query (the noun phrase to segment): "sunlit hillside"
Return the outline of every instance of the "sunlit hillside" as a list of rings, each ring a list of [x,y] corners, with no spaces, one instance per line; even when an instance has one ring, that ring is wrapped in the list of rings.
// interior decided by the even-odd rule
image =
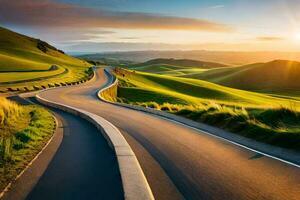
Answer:
[[[300,75],[300,63],[296,61],[280,60],[276,60],[266,63],[257,63],[246,65],[230,67],[218,67],[210,69],[195,67],[172,65],[167,65],[162,63],[153,65],[142,65],[131,69],[140,71],[179,77],[203,80],[234,88],[253,91],[295,96],[299,96],[300,83],[298,79]]]
[[[202,61],[198,60],[184,59],[175,59],[171,58],[169,59],[159,58],[157,59],[149,60],[149,61],[132,65],[130,65],[130,68],[136,68],[148,66],[162,65],[170,65],[182,67],[192,67],[206,69],[212,68],[216,68],[227,67],[227,65],[219,63],[213,62]]]
[[[91,65],[86,62],[70,56],[43,41],[19,34],[4,28],[0,28],[0,88],[3,92],[8,88],[19,88],[46,85],[50,83],[54,84],[57,82],[67,82],[78,81],[86,76],[85,70]]]
[[[153,74],[154,73],[136,72],[131,72],[125,75],[125,77],[119,77],[121,86],[123,82],[129,84],[130,88],[125,85],[119,93],[120,97],[124,94],[128,100],[133,102],[156,101],[160,103],[167,103],[191,105],[202,103],[216,102],[217,103],[236,106],[238,105],[246,107],[275,107],[295,105],[300,106],[300,102],[295,100],[288,101],[282,98],[274,97],[258,93],[242,90],[232,88],[223,86],[206,81],[187,78]],[[140,94],[137,96],[134,94]]]
[[[260,63],[238,67],[227,68],[221,69],[220,68],[198,73],[194,73],[183,75],[184,77],[201,79],[221,84],[227,86],[241,89],[262,91],[266,91],[270,92],[275,91],[287,92],[292,91],[298,91],[300,88],[300,83],[299,79],[300,75],[300,63],[295,61],[277,60],[271,62],[265,63]]]
[[[203,122],[226,129],[239,134],[261,141],[286,147],[299,149],[300,134],[299,133],[300,128],[298,123],[299,118],[300,101],[282,98],[259,93],[236,89],[201,80],[163,75],[118,69],[114,71],[119,80],[117,95],[117,101],[130,104],[152,108],[170,112],[189,118],[193,120]]]

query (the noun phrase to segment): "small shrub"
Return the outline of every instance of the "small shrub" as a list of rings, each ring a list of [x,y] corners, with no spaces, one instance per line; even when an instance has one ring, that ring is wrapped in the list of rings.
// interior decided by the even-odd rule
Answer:
[[[13,145],[13,149],[18,150],[23,149],[27,146],[23,143],[21,142],[15,142]]]
[[[19,132],[15,134],[15,138],[20,141],[24,143],[25,143],[29,142],[31,138],[30,137],[29,135],[28,137],[28,132],[26,128],[23,132]]]

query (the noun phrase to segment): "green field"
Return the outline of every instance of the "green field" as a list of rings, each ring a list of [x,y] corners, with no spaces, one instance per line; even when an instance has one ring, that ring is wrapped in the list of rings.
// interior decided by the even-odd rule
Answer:
[[[196,68],[192,67],[185,67],[173,65],[163,64],[152,64],[154,65],[150,65],[135,67],[130,67],[131,70],[135,70],[139,71],[148,72],[152,73],[169,75],[174,76],[181,76],[191,74],[197,73],[195,74],[201,73],[205,71],[207,71],[207,69]]]
[[[56,125],[53,116],[46,110],[38,106],[29,105],[27,106],[21,106],[4,98],[0,98],[0,178],[0,190],[2,191],[6,185],[16,177],[26,166],[43,147],[51,137],[54,131]]]
[[[148,72],[173,76],[203,80],[234,88],[276,95],[281,95],[281,97],[290,98],[295,98],[298,100],[299,95],[300,81],[297,80],[300,75],[300,63],[295,61],[277,60],[267,63],[256,63],[247,65],[230,67],[221,67],[207,69],[203,68],[172,65],[159,64],[151,65],[142,65],[136,68],[129,68],[138,71]]]
[[[262,141],[286,147],[300,149],[300,127],[298,123],[300,117],[298,113],[300,109],[300,102],[294,99],[288,99],[259,93],[236,89],[201,80],[163,75],[150,73],[133,71],[119,69],[115,71],[119,80],[118,93],[118,102],[127,103],[149,107],[167,111],[190,118],[194,120],[203,122],[224,128],[236,133]]]
[[[170,66],[187,67],[201,68],[205,69],[216,68],[228,67],[228,65],[223,64],[214,62],[202,61],[196,60],[186,59],[160,58],[156,58],[158,59],[153,59],[142,63],[132,64],[127,66],[131,68],[134,67],[147,66],[161,64],[170,65]]]
[[[48,71],[49,70],[43,71],[37,71],[19,72],[0,72],[0,84],[2,84],[10,82],[22,82],[27,80],[41,78],[45,78],[55,76],[62,74],[66,72],[66,69],[61,67],[57,68],[59,69]]]
[[[77,82],[87,78],[88,75],[86,71],[90,64],[84,61],[71,57],[45,42],[16,33],[0,27],[0,91],[6,92],[8,88],[18,88],[20,89],[26,87],[29,89],[33,89],[33,87],[46,86],[49,84],[72,82]],[[59,68],[55,70],[50,70],[53,65]],[[67,68],[67,74],[65,71]]]

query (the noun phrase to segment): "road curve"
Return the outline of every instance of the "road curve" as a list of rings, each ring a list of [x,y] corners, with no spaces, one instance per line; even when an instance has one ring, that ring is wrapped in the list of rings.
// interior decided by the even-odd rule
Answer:
[[[52,110],[62,119],[62,123],[64,134],[62,142],[57,152],[37,184],[29,194],[26,199],[29,200],[38,200],[42,199],[47,200],[60,200],[73,199],[71,200],[92,199],[112,199],[117,200],[124,199],[123,194],[121,179],[118,168],[117,160],[112,149],[109,146],[105,138],[99,132],[97,128],[85,120],[68,113],[54,109]]]
[[[193,129],[153,115],[113,105],[99,101],[96,96],[96,93],[101,86],[107,84],[107,79],[103,70],[99,70],[93,80],[83,85],[71,87],[54,89],[41,93],[40,96],[44,98],[55,102],[62,103],[75,107],[89,111],[105,118],[119,128],[132,147],[144,171],[154,195],[156,199],[229,199],[233,200],[262,199],[283,200],[281,199],[298,200],[300,196],[300,169],[265,156],[261,155]]]

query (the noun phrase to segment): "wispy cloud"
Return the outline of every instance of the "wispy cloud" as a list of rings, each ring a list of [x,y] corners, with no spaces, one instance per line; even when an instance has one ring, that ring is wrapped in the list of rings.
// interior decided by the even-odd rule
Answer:
[[[213,5],[215,6],[211,6],[210,8],[215,9],[224,8],[226,6],[224,5]]]
[[[99,8],[97,9],[82,7],[77,5],[55,2],[48,0],[20,0],[16,1],[12,0],[0,0],[0,24],[10,25],[46,27],[61,27],[65,28],[72,27],[76,27],[93,28],[97,27],[104,28],[139,29],[155,29],[178,30],[194,30],[218,32],[228,32],[233,30],[232,27],[219,23],[200,19],[187,18],[181,17],[168,16],[157,14],[153,14],[129,12],[125,12],[111,11]]]
[[[138,37],[121,37],[118,39],[129,40],[136,40],[141,38]]]
[[[282,37],[268,36],[259,36],[261,37],[257,37],[256,40],[261,41],[281,41],[285,39]]]

